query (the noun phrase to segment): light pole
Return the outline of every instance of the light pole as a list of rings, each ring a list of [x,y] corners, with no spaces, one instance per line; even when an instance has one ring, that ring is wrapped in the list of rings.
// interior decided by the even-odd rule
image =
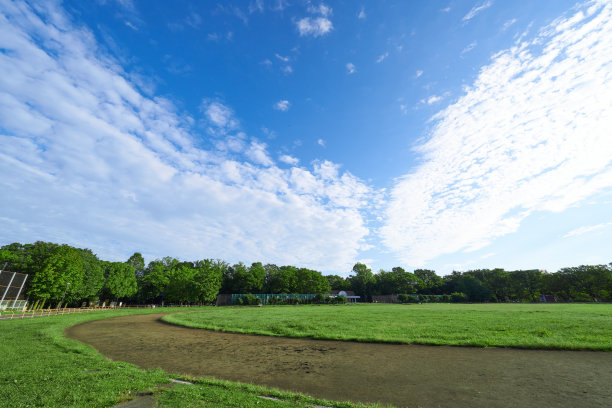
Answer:
[[[59,309],[63,302],[69,285],[70,285],[70,282],[68,282],[67,281],[66,286],[64,293],[60,302],[58,306],[58,310]]]

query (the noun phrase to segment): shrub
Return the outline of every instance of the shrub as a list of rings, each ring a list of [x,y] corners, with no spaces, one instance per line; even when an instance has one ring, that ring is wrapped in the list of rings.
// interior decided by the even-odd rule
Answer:
[[[325,298],[323,294],[318,293],[314,296],[313,301],[313,303],[320,304],[325,302]]]
[[[593,298],[591,296],[584,292],[579,292],[572,295],[574,301],[583,302],[589,302],[593,301]]]
[[[600,301],[606,301],[611,300],[611,296],[609,292],[605,290],[601,289],[597,294]]]
[[[242,299],[242,303],[240,304],[249,305],[256,305],[261,304],[261,299],[260,299],[256,296],[252,294],[246,294],[240,298],[238,299]]]
[[[451,298],[451,301],[454,303],[467,302],[468,298],[466,294],[461,292],[454,292],[450,294]]]

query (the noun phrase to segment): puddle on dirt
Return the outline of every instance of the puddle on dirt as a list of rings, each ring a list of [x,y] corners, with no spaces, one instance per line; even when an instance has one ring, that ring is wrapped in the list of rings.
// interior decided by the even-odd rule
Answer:
[[[89,344],[111,359],[133,363],[144,368],[161,368],[170,373],[245,382],[299,392],[326,399],[389,403],[401,407],[612,407],[612,353],[424,346],[347,342],[281,338],[227,333],[173,326],[159,321],[160,315],[136,315],[88,322],[66,329],[66,336]]]

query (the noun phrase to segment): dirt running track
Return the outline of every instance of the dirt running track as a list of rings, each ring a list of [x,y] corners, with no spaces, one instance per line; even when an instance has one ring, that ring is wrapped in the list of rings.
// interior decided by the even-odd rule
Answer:
[[[145,368],[160,367],[168,372],[246,382],[300,392],[327,399],[390,403],[402,407],[612,407],[612,353],[598,352],[548,351],[490,348],[440,347],[309,340],[235,334],[185,328],[164,323],[159,320],[162,315],[135,315],[89,322],[66,329],[66,336],[90,344],[110,359],[130,362]]]

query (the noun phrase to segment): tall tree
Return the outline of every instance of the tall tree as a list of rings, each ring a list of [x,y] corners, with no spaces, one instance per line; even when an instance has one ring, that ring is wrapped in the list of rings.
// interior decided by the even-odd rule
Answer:
[[[327,294],[331,289],[328,281],[320,272],[304,268],[299,268],[296,272],[296,287],[294,293],[309,294]]]
[[[104,287],[104,294],[111,299],[119,300],[134,295],[138,290],[134,268],[130,265],[120,262],[111,262],[106,271],[106,279]]]
[[[84,263],[76,249],[67,245],[55,246],[53,253],[44,260],[41,270],[34,273],[30,283],[30,288],[27,294],[34,299],[41,299],[52,302],[60,302],[69,303],[80,300],[85,272]],[[31,271],[35,271],[34,267]]]
[[[261,262],[255,262],[248,268],[247,281],[247,293],[262,293],[264,287],[266,272]]]
[[[126,262],[127,264],[132,266],[134,268],[137,278],[144,276],[145,268],[145,261],[141,253],[137,252],[135,252]]]
[[[341,290],[346,289],[350,286],[349,285],[346,280],[342,277],[338,275],[326,275],[325,277],[328,281],[329,285],[330,283],[331,290]]]
[[[369,268],[364,264],[360,263],[356,263],[353,267],[352,271],[354,275],[349,276],[348,280],[349,280],[351,284],[351,288],[357,295],[361,296],[361,300],[365,302],[371,301],[371,297],[372,291],[375,281],[374,276],[370,268]]]
[[[443,282],[442,278],[435,273],[435,271],[426,269],[414,269],[414,275],[420,280],[418,289],[419,293],[428,294],[439,294],[442,286]]]
[[[83,282],[79,296],[82,299],[93,300],[97,300],[104,285],[105,279],[104,272],[105,272],[101,262],[95,254],[94,255],[90,249],[77,249],[82,260],[85,272]]]

